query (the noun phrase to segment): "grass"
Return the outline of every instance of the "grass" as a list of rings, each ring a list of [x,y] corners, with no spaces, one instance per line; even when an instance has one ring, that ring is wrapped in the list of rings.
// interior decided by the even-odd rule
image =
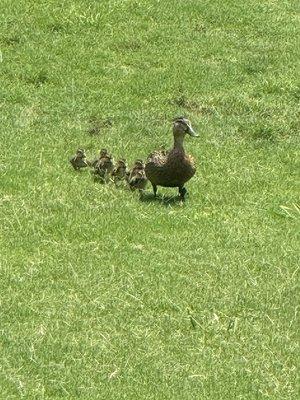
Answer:
[[[172,0],[77,2],[6,1],[0,5],[1,147],[0,176],[1,241],[0,386],[2,399],[105,399],[288,399],[297,399],[297,317],[299,298],[299,193],[296,182],[299,171],[299,4],[295,1],[177,1]],[[83,147],[92,156],[102,147],[108,147],[116,157],[126,156],[129,161],[145,156],[154,148],[171,144],[171,119],[178,114],[187,114],[201,136],[199,140],[186,139],[186,148],[198,161],[198,173],[187,185],[191,196],[183,206],[173,199],[174,189],[160,189],[160,198],[154,202],[149,193],[144,202],[128,191],[94,183],[87,172],[75,173],[67,162],[77,147]]]

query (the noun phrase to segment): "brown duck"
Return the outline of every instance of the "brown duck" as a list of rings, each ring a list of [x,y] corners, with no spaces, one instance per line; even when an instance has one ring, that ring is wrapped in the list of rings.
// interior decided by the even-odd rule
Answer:
[[[99,159],[99,160],[94,167],[94,172],[93,170],[94,175],[98,176],[100,179],[107,182],[114,168],[114,164],[112,155],[107,154],[107,155]]]
[[[113,179],[116,184],[121,181],[125,179],[127,175],[127,164],[125,159],[119,159],[116,164],[116,165],[111,174]]]
[[[157,192],[157,186],[170,187],[178,187],[180,197],[183,201],[187,191],[184,186],[186,182],[190,180],[194,176],[196,169],[193,157],[186,154],[183,145],[185,135],[188,134],[193,137],[197,137],[198,136],[193,129],[189,120],[184,117],[178,117],[173,122],[174,147],[169,151],[161,150],[155,151],[147,158],[145,169],[146,175],[152,185],[155,197]]]
[[[145,172],[145,165],[143,161],[139,159],[137,160],[136,160],[130,172],[126,174],[126,179],[131,190],[135,190],[138,189],[141,195],[142,195],[145,188],[146,188],[147,182],[147,178]]]
[[[77,149],[76,153],[70,160],[70,162],[75,170],[80,170],[80,169],[88,166],[88,160],[87,162],[86,155],[84,149]]]
[[[109,154],[107,149],[104,148],[100,150],[99,153],[98,157],[97,157],[93,160],[89,162],[89,164],[91,167],[95,167],[101,159],[103,159],[110,155]]]

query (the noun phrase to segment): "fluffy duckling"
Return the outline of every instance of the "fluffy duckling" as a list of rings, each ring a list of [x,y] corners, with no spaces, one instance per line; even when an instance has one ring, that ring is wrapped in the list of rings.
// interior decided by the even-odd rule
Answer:
[[[115,167],[112,172],[112,177],[113,179],[116,184],[121,181],[125,179],[128,173],[127,170],[127,164],[125,159],[121,159],[119,160],[118,160]]]
[[[137,160],[136,160],[131,171],[127,174],[126,179],[130,188],[132,191],[138,189],[141,195],[142,195],[144,190],[145,190],[147,183],[147,178],[145,172],[145,165],[143,161],[139,159]]]
[[[108,181],[110,175],[111,175],[114,168],[114,166],[113,159],[111,155],[108,154],[104,157],[100,158],[100,159],[96,164],[94,167],[94,174],[98,176],[103,180]]]
[[[89,164],[91,167],[95,167],[100,160],[108,156],[109,156],[108,150],[104,148],[100,150],[99,153],[98,157],[97,157],[93,160],[89,162]]]
[[[80,170],[80,169],[88,166],[88,160],[87,162],[86,155],[84,149],[77,149],[76,153],[70,160],[70,162],[75,170]]]

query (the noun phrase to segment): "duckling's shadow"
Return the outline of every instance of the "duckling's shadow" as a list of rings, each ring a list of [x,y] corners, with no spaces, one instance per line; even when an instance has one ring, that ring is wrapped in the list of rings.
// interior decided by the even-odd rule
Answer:
[[[164,206],[177,205],[182,205],[183,203],[182,199],[177,195],[175,196],[157,194],[156,197],[151,193],[145,193],[140,197],[140,201],[146,203],[159,203]]]

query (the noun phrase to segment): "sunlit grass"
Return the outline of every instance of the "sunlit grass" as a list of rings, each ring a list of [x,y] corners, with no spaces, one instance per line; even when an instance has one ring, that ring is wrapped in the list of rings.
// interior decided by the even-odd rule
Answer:
[[[299,169],[299,60],[297,13],[296,2],[172,1],[115,1],[81,2],[2,2],[0,33],[0,96],[1,148],[0,171],[1,252],[0,375],[1,398],[41,398],[254,399],[296,399],[297,347],[296,334],[299,236],[299,194],[295,184]],[[171,121],[175,115],[187,115],[200,135],[199,140],[187,138],[186,149],[197,159],[198,173],[187,185],[190,195],[183,206],[175,197],[177,190],[160,188],[158,201],[152,198],[150,186],[144,201],[127,189],[95,183],[87,170],[76,173],[67,161],[79,146],[91,157],[106,146],[116,157],[126,157],[130,163],[137,158],[145,158],[152,149],[172,144]]]

